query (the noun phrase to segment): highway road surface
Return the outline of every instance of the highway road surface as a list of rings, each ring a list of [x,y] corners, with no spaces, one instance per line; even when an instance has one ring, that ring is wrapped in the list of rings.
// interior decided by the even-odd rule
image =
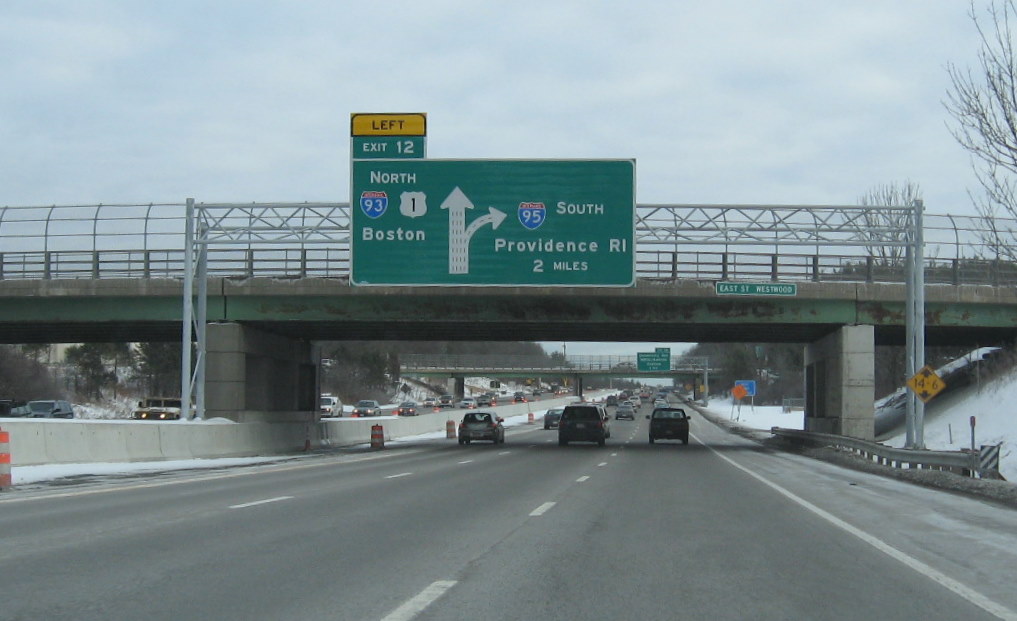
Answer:
[[[1017,511],[769,450],[693,416],[691,443],[647,442],[647,421],[640,415],[635,422],[612,421],[612,437],[604,449],[588,443],[558,447],[555,433],[538,425],[509,428],[505,445],[432,440],[402,444],[375,452],[359,449],[327,451],[291,462],[197,474],[189,472],[14,491],[0,495],[0,620],[175,620],[536,620],[659,619],[960,620],[1017,619]]]

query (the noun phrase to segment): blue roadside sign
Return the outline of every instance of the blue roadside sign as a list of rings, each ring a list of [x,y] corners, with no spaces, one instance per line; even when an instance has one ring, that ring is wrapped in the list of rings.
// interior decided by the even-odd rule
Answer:
[[[753,397],[756,395],[756,380],[736,380],[734,385],[740,385],[744,387],[746,391],[746,396]]]

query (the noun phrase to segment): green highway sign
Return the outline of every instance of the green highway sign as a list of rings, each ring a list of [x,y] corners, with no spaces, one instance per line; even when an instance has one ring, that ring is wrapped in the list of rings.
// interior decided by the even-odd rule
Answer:
[[[739,295],[762,296],[797,296],[797,284],[791,283],[746,283],[724,282],[715,282],[715,293],[718,295]]]
[[[637,353],[637,367],[638,371],[652,372],[657,371],[670,371],[670,352],[669,348],[657,348],[656,352],[643,352]],[[660,351],[666,349],[666,353]]]
[[[425,157],[425,136],[390,136],[381,135],[377,136],[352,136],[352,159],[412,159]]]
[[[631,160],[495,160],[353,159],[351,183],[351,283],[358,285],[569,286],[631,286],[634,282],[635,161]]]

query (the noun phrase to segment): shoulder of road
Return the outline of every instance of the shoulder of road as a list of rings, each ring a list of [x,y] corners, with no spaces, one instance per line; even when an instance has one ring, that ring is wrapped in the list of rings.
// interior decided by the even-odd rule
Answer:
[[[797,454],[849,468],[915,484],[981,499],[1017,509],[1017,485],[1011,482],[985,479],[975,479],[948,472],[929,470],[894,468],[866,460],[856,455],[827,446],[804,446],[779,437],[773,436],[768,432],[741,425],[705,408],[699,404],[689,403],[691,407],[706,420],[722,428],[758,443],[762,449]]]

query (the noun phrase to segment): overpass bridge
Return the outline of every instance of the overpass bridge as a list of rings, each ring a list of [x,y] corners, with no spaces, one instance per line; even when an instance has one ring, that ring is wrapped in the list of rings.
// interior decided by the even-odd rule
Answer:
[[[635,287],[448,286],[350,286],[350,213],[348,204],[196,204],[190,201],[172,204],[0,208],[0,340],[5,343],[174,340],[198,341],[195,371],[209,374],[194,391],[200,406],[207,383],[210,397],[201,411],[230,417],[257,409],[261,415],[314,408],[316,363],[314,340],[543,340],[659,342],[789,342],[806,344],[810,395],[807,427],[871,437],[871,362],[873,344],[900,344],[908,340],[909,289],[924,292],[924,330],[929,343],[987,345],[1017,337],[1017,270],[994,233],[1017,228],[972,218],[927,215],[917,228],[911,207],[638,205],[636,218]],[[795,295],[727,295],[716,283],[793,283]],[[917,288],[907,266],[911,248],[923,248],[931,258],[921,260],[923,284]]]

